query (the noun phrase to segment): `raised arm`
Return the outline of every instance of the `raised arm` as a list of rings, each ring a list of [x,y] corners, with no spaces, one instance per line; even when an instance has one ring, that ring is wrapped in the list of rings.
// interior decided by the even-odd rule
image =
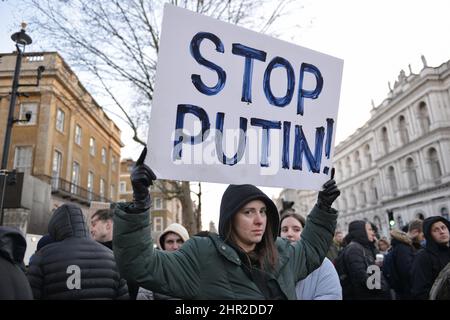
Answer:
[[[340,194],[339,190],[334,179],[334,169],[332,169],[331,179],[324,184],[322,189],[318,194],[318,199],[316,204],[307,218],[307,221],[300,240],[295,243],[293,247],[293,258],[291,263],[295,264],[292,269],[296,271],[295,277],[296,281],[303,279],[309,274],[320,266],[328,251],[332,241],[336,225],[337,215],[337,211],[332,208],[332,204]]]
[[[113,240],[114,254],[122,277],[136,282],[143,288],[181,298],[188,299],[194,298],[197,294],[200,281],[199,276],[198,254],[195,242],[188,240],[178,252],[167,252],[159,250],[155,250],[151,236],[150,217],[149,209],[151,201],[148,189],[156,177],[150,168],[143,163],[146,155],[146,147],[144,150],[136,163],[131,175],[133,190],[133,202],[116,204],[114,210],[114,219]]]

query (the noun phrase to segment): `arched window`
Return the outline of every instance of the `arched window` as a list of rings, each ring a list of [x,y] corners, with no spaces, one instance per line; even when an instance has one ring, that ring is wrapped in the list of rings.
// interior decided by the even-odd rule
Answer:
[[[381,220],[378,216],[375,216],[374,219],[374,223],[378,229],[379,234],[383,234],[384,229],[382,225]]]
[[[346,161],[346,165],[347,177],[351,177],[352,176],[352,172],[351,161],[349,156],[347,156]]]
[[[359,151],[356,151],[354,156],[355,162],[355,171],[356,173],[360,171],[361,169],[361,163]]]
[[[405,118],[402,114],[398,119],[399,131],[400,136],[400,140],[402,144],[407,144],[409,141],[409,136],[408,132],[407,125]]]
[[[411,158],[407,158],[406,163],[406,170],[408,178],[409,188],[410,186],[411,190],[417,190],[418,188],[418,182],[416,170],[416,166],[413,159]]]
[[[427,105],[423,102],[422,101],[419,105],[418,110],[420,126],[423,132],[425,133],[429,131],[430,125],[431,124],[430,117],[429,117]]]
[[[442,175],[438,154],[436,150],[437,149],[431,148],[428,151],[428,157],[430,168],[432,180],[433,180],[438,183],[440,183],[440,179]]]
[[[383,127],[381,130],[381,140],[383,148],[383,152],[386,153],[389,151],[389,143],[388,132],[386,127]]]
[[[366,193],[365,188],[363,183],[362,182],[359,186],[360,199],[360,206],[362,207],[366,205],[367,201]]]
[[[367,162],[368,167],[371,167],[372,159],[372,157],[369,144],[366,144],[364,148],[364,152]]]
[[[373,177],[370,182],[370,187],[372,194],[372,199],[376,202],[378,202],[379,198],[378,196],[378,192],[375,180]]]
[[[399,230],[400,229],[402,228],[404,224],[403,225],[403,220],[400,214],[399,216],[398,214],[397,218],[397,222]]]
[[[449,211],[447,207],[442,207],[440,211],[442,217],[443,217],[448,220],[450,220],[449,215]]]
[[[393,166],[390,166],[388,169],[388,173],[387,178],[392,196],[395,196],[397,193],[397,189],[398,189],[395,175],[395,171]]]
[[[420,212],[416,214],[416,218],[422,220],[426,219],[425,218],[423,213],[421,212]]]

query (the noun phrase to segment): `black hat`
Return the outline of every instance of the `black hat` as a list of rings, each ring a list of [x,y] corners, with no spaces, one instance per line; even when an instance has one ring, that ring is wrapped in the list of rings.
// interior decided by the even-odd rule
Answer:
[[[229,185],[225,191],[221,200],[219,224],[219,234],[223,239],[225,236],[225,228],[227,224],[236,213],[245,205],[249,202],[255,200],[260,200],[264,202],[267,210],[268,224],[270,224],[272,229],[274,240],[278,236],[279,218],[278,210],[273,201],[264,193],[254,185],[245,184],[243,185]]]

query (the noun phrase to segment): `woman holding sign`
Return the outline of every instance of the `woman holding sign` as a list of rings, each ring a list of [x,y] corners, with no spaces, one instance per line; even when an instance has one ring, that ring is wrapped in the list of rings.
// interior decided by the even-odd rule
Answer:
[[[317,203],[309,215],[301,240],[292,245],[289,241],[277,237],[279,226],[279,214],[274,202],[254,185],[230,185],[223,195],[220,209],[219,234],[211,234],[207,237],[194,237],[185,242],[179,251],[173,252],[164,252],[154,249],[150,231],[150,197],[148,188],[156,178],[152,170],[143,164],[147,151],[145,147],[131,174],[131,179],[133,187],[134,201],[130,203],[117,203],[115,208],[113,245],[115,257],[121,273],[124,278],[138,282],[140,286],[150,290],[185,299],[296,299],[295,284],[321,265],[332,241],[338,212],[330,206],[340,193],[333,178],[323,185],[323,190],[319,192]]]

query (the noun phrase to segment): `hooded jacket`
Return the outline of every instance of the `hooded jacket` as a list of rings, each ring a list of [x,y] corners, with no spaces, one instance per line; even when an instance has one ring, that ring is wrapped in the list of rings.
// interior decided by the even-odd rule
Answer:
[[[48,230],[54,242],[46,245],[35,255],[29,266],[28,278],[32,288],[35,299],[60,299],[67,300],[90,299],[128,299],[128,292],[125,280],[121,279],[111,250],[91,238],[82,211],[78,206],[71,204],[65,204],[56,209],[49,223]]]
[[[413,245],[412,241],[405,232],[395,229],[390,232],[391,238],[391,248],[393,257],[393,261],[396,274],[398,278],[398,289],[394,291],[396,291],[396,299],[411,299],[411,272],[412,266],[416,252],[416,250]]]
[[[349,231],[343,242],[347,244],[342,253],[344,271],[338,269],[339,276],[342,278],[345,273],[347,278],[346,282],[342,283],[343,295],[343,300],[368,300],[389,299],[388,291],[389,287],[385,278],[381,272],[381,289],[369,289],[367,285],[367,281],[369,277],[368,267],[375,264],[375,260],[376,250],[374,244],[369,241],[365,225],[366,221],[358,220],[350,222]]]
[[[24,265],[23,260],[26,249],[26,241],[23,235],[16,229],[8,227],[0,227],[0,300],[31,300],[33,297],[30,286],[24,271]]]
[[[128,203],[117,203],[115,207],[113,244],[115,249],[114,253],[121,273],[125,278],[137,281],[144,288],[184,299],[265,299],[264,295],[256,284],[250,280],[243,267],[241,259],[235,249],[224,241],[222,237],[216,234],[211,234],[207,237],[194,236],[183,244],[181,248],[173,253],[154,249],[151,237],[150,220],[150,213],[127,214]],[[268,275],[271,281],[276,281],[286,299],[296,300],[295,284],[321,265],[333,237],[337,217],[335,209],[324,211],[315,206],[308,218],[301,240],[294,245],[283,239],[277,237],[275,244],[279,256],[277,266]],[[276,234],[278,230],[278,212],[273,202],[256,187],[247,185],[241,189],[239,186],[229,186],[222,199],[219,227],[222,236],[226,224],[239,209],[249,201],[260,198],[267,204],[268,222]]]
[[[183,243],[187,241],[189,238],[189,234],[185,227],[180,224],[176,223],[172,223],[159,235],[157,243],[158,243],[159,248],[164,250],[162,241],[163,241],[165,235],[169,233],[174,233],[181,237],[183,241]]]
[[[418,252],[413,264],[411,278],[412,276],[412,284],[411,293],[413,298],[418,299],[428,299],[431,288],[440,271],[450,262],[450,247],[445,245],[440,245],[432,238],[431,229],[433,224],[440,221],[444,223],[450,231],[450,222],[441,216],[433,216],[424,220],[423,227],[424,235],[426,239],[426,247]]]

